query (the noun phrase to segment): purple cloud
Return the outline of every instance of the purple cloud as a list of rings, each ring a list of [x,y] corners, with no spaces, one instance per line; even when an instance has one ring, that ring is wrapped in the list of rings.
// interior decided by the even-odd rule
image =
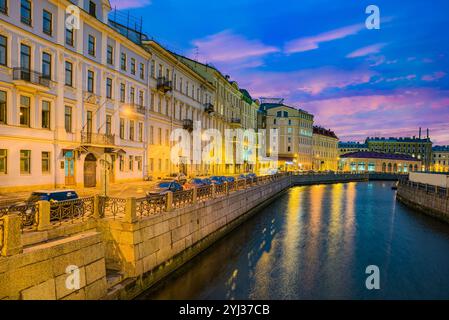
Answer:
[[[110,0],[111,6],[112,8],[116,8],[118,10],[128,9],[139,8],[144,7],[150,5],[152,1],[150,0]]]
[[[377,44],[376,44],[364,47],[359,49],[352,52],[345,57],[349,58],[353,58],[367,56],[371,54],[379,53],[380,52],[382,48],[386,46],[386,43],[379,43]]]
[[[422,76],[421,80],[429,82],[436,81],[444,77],[445,77],[446,73],[441,71],[437,72],[435,72],[431,74]]]
[[[308,51],[318,49],[320,44],[320,43],[327,42],[335,40],[344,38],[356,34],[365,28],[364,24],[356,24],[336,29],[313,36],[308,37],[304,37],[293,40],[287,43],[284,48],[284,52],[289,53],[295,53]]]

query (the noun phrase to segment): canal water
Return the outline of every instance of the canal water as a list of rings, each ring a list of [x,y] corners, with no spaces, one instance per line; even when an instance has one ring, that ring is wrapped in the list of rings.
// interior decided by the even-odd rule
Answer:
[[[291,189],[248,221],[201,254],[156,288],[143,294],[140,299],[449,299],[449,225],[408,209],[396,201],[391,182],[364,182],[358,183],[296,187]],[[368,276],[365,269],[371,265],[379,266],[380,290],[368,290],[365,283]]]

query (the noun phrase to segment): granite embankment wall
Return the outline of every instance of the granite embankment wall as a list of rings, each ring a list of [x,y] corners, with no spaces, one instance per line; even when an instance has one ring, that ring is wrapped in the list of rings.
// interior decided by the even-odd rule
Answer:
[[[232,230],[292,186],[322,183],[333,183],[357,181],[365,181],[374,177],[366,174],[339,174],[285,175],[270,177],[261,177],[254,180],[243,180],[216,187],[209,186],[167,195],[138,199],[133,198],[125,199],[94,197],[56,204],[41,202],[35,207],[29,208],[18,207],[13,210],[0,211],[0,299],[130,299],[141,293],[191,259],[224,235]],[[67,267],[73,265],[79,268],[81,277],[80,288],[69,291],[64,283],[68,279]]]
[[[404,179],[400,181],[398,186],[397,199],[404,204],[423,213],[437,218],[444,221],[449,222],[449,189],[446,188],[442,188],[430,185],[412,182]]]

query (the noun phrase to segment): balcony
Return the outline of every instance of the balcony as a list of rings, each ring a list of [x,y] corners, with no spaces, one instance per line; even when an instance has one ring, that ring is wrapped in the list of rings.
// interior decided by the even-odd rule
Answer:
[[[204,105],[205,109],[204,111],[209,114],[214,113],[214,105],[211,103],[207,103]]]
[[[241,119],[237,118],[232,118],[231,120],[230,118],[230,123],[231,127],[236,128],[241,128],[242,126]]]
[[[164,93],[169,92],[167,91],[172,91],[173,87],[172,86],[172,81],[167,80],[165,77],[159,77],[157,80],[157,88],[158,90],[163,92]]]
[[[184,119],[183,122],[183,129],[188,130],[190,132],[194,131],[193,130],[193,120],[189,119]]]
[[[146,110],[145,106],[141,105],[135,105],[135,108],[138,113],[145,115],[146,111]]]
[[[13,80],[14,84],[18,86],[31,87],[38,90],[45,90],[45,91],[49,89],[51,84],[51,79],[45,76],[40,73],[27,69],[23,68],[13,68]]]
[[[111,146],[115,145],[115,135],[102,134],[87,132],[81,132],[81,143],[83,144],[90,145]]]

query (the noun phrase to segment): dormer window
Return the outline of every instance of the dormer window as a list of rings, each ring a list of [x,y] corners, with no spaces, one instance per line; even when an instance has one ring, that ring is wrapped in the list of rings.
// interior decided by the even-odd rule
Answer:
[[[96,3],[92,1],[89,1],[89,14],[94,17],[96,17]]]

